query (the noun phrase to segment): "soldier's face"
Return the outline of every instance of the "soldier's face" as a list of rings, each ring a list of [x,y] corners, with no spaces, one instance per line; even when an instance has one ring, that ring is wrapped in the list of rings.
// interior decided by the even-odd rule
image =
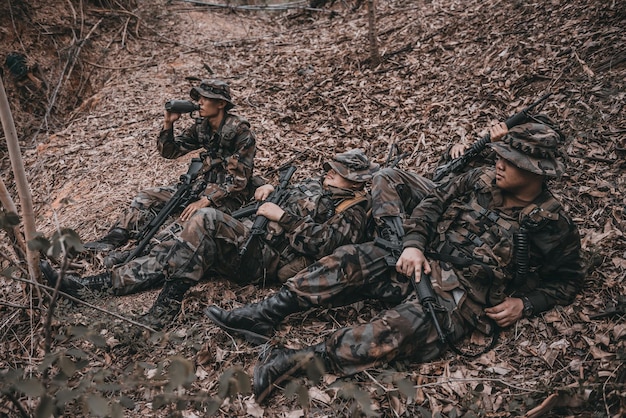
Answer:
[[[506,191],[515,193],[537,183],[543,181],[540,175],[524,170],[516,166],[510,162],[502,158],[498,158],[496,162],[496,185],[501,189]]]
[[[202,117],[212,118],[218,116],[223,110],[226,104],[226,102],[222,100],[210,99],[203,96],[200,96],[198,103],[200,107],[199,114]]]
[[[334,187],[346,189],[353,189],[355,184],[355,183],[340,176],[334,169],[330,169],[325,175],[323,182],[324,187]]]

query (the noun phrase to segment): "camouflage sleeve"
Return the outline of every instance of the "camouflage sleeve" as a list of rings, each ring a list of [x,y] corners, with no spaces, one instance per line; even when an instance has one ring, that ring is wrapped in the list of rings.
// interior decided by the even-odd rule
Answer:
[[[175,137],[173,132],[174,128],[161,130],[157,142],[157,148],[161,156],[167,159],[175,159],[192,151],[201,148],[202,145],[199,143],[197,131],[199,124],[194,124],[183,131],[183,134]]]
[[[474,186],[483,172],[483,168],[477,168],[461,175],[450,178],[447,182],[440,184],[416,206],[408,219],[404,222],[405,236],[403,243],[404,248],[410,247],[414,247],[424,251],[436,231],[437,224],[442,214],[450,202],[454,199],[474,190]]]
[[[300,253],[318,259],[330,254],[338,247],[349,244],[356,244],[364,241],[367,219],[367,215],[365,209],[359,205],[356,205],[334,215],[324,223],[317,223],[309,216],[301,217],[285,212],[279,223],[285,230],[291,247]]]
[[[248,121],[241,119],[236,129],[237,134],[234,140],[236,144],[236,151],[225,161],[227,174],[223,183],[217,184],[209,184],[205,191],[205,195],[209,197],[219,207],[220,201],[231,194],[236,194],[245,191],[252,179],[256,149],[256,142],[255,137],[251,130]]]
[[[536,271],[539,279],[537,285],[533,290],[524,293],[534,306],[534,313],[542,312],[550,309],[556,305],[567,305],[573,302],[576,296],[582,288],[585,276],[585,269],[581,254],[580,236],[577,227],[570,218],[561,212],[558,222],[551,222],[545,227],[533,233],[531,239],[532,248],[540,253],[542,260],[538,262],[541,267]],[[536,263],[531,258],[531,265]]]

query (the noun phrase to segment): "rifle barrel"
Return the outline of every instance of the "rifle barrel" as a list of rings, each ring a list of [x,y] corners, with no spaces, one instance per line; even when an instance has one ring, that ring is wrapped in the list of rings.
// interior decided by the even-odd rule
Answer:
[[[183,203],[189,201],[192,197],[192,189],[193,183],[198,176],[203,166],[202,159],[193,157],[186,173],[180,176],[180,180],[176,191],[160,211],[142,230],[138,235],[138,241],[137,245],[126,258],[123,263],[127,263],[135,258],[141,253],[152,238],[160,228],[168,217]]]
[[[469,161],[480,153],[491,141],[490,134],[488,133],[476,142],[461,156],[437,168],[433,176],[433,181],[437,182],[443,179],[447,174],[457,172],[467,165]],[[549,97],[553,93],[546,93],[537,100],[526,107],[519,112],[508,118],[504,122],[509,129],[522,123],[528,118],[528,112],[537,106]]]

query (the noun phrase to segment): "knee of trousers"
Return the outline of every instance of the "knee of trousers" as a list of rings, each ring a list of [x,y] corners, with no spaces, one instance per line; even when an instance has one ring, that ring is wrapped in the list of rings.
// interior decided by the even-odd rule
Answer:
[[[429,361],[440,356],[446,350],[446,345],[440,342],[435,328],[429,317],[418,302],[405,302],[392,309],[385,311],[368,323],[341,329],[332,334],[327,340],[326,344],[329,357],[336,368],[346,374],[351,374],[395,360],[407,359],[418,362]]]

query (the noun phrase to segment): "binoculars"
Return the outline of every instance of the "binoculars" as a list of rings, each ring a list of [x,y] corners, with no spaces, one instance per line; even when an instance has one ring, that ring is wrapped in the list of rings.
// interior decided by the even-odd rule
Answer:
[[[196,111],[200,109],[199,105],[188,100],[171,100],[165,103],[165,109],[170,112],[182,114],[186,113],[190,113]]]

